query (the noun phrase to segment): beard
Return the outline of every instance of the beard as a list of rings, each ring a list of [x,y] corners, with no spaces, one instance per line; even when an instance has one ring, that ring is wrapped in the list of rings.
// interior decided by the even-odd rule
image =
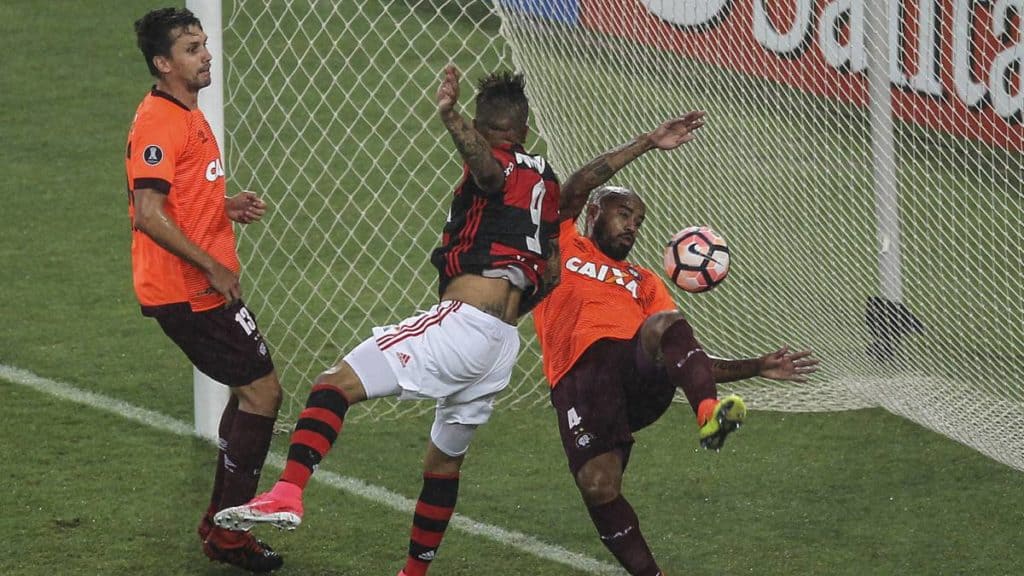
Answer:
[[[187,83],[187,85],[190,90],[198,92],[200,89],[205,88],[211,85],[212,81],[212,76],[207,77],[205,78],[198,73],[196,76],[190,79]]]
[[[625,260],[632,248],[632,245],[626,245],[617,243],[617,238],[608,233],[606,225],[603,222],[599,221],[594,223],[594,239],[599,248],[608,256],[616,260]]]

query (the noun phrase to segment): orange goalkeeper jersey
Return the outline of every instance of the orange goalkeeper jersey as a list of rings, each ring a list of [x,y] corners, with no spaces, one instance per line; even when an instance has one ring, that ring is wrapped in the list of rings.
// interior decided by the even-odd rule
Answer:
[[[129,216],[134,220],[133,190],[148,188],[167,195],[163,210],[191,241],[223,265],[236,273],[240,270],[235,244],[234,230],[225,210],[225,175],[218,145],[206,118],[199,109],[191,110],[173,97],[154,88],[139,105],[128,136],[126,166],[129,201]],[[144,314],[165,305],[188,302],[194,311],[208,310],[224,304],[225,300],[209,283],[202,271],[165,250],[147,235],[133,227],[132,251],[133,285]]]
[[[542,350],[544,373],[553,389],[589,346],[601,339],[631,339],[648,316],[661,311],[677,309],[661,278],[649,270],[626,261],[612,259],[601,251],[593,241],[579,234],[574,221],[566,219],[560,223],[559,241],[561,256],[561,282],[533,312],[533,319]]]

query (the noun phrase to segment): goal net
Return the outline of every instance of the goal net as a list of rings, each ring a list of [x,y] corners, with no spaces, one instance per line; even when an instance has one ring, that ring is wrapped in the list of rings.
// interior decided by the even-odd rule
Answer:
[[[671,153],[651,152],[612,180],[637,190],[648,204],[648,217],[633,259],[658,270],[662,241],[686,225],[707,224],[728,238],[733,258],[731,277],[712,293],[676,296],[707,350],[725,358],[762,354],[784,344],[812,348],[824,364],[811,383],[801,385],[753,380],[728,386],[760,410],[819,411],[881,406],[1024,470],[1024,136],[1024,48],[1019,1],[913,0],[546,0],[362,2],[293,1],[269,3],[238,0],[225,10],[227,157],[235,183],[264,191],[274,207],[264,225],[242,231],[247,286],[296,410],[312,377],[369,334],[371,327],[396,321],[436,302],[436,273],[426,258],[436,243],[461,162],[434,112],[433,96],[443,64],[454,61],[464,72],[463,103],[471,102],[471,80],[500,66],[526,72],[536,143],[563,179],[598,153],[689,109],[707,110],[709,121],[696,142]],[[501,405],[523,407],[547,403],[538,350],[527,319],[520,363]],[[384,419],[430,406],[380,401],[364,415]]]

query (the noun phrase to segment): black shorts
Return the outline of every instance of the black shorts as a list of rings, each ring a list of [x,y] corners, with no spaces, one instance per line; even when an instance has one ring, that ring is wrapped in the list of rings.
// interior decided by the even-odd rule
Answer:
[[[257,326],[255,318],[242,302],[238,301],[231,305],[197,313],[192,311],[188,304],[165,306],[151,313],[164,331],[186,355],[195,367],[214,380],[231,387],[243,386],[271,373],[274,367],[268,347]]]
[[[571,472],[575,475],[586,462],[595,457],[614,450],[621,451],[625,468],[634,439],[632,434],[656,421],[668,408],[674,398],[675,388],[669,380],[664,367],[657,364],[643,351],[638,334],[630,340],[601,340],[592,344],[551,391],[551,401],[556,411],[561,438]]]

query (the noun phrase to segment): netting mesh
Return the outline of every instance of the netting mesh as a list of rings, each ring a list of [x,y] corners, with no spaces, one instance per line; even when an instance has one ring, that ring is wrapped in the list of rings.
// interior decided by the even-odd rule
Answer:
[[[267,193],[274,206],[265,225],[245,229],[241,242],[250,294],[294,404],[302,403],[308,380],[369,334],[371,326],[394,322],[436,301],[436,274],[427,261],[445,216],[448,195],[459,175],[459,160],[434,112],[433,98],[442,65],[454,61],[471,80],[501,65],[526,72],[538,144],[563,179],[598,153],[687,109],[707,109],[710,118],[698,141],[672,153],[649,152],[612,181],[636,189],[648,203],[648,218],[633,258],[657,270],[662,240],[689,224],[707,224],[727,237],[734,260],[729,280],[711,293],[677,298],[707,349],[722,357],[750,356],[785,345],[813,348],[825,365],[811,384],[796,385],[754,380],[731,386],[759,409],[814,411],[883,406],[1018,468],[1024,468],[1024,242],[1022,42],[1019,2],[980,3],[793,0],[789,1],[509,0],[494,3],[423,0],[404,2],[237,2],[226,11],[228,161],[233,181]],[[523,354],[502,405],[539,406],[547,400],[529,320],[523,322]],[[379,402],[367,414],[383,418],[430,406]],[[888,67],[872,68],[870,56],[890,55]],[[883,90],[872,92],[871,73],[883,79]],[[466,80],[462,102],[472,97]]]

